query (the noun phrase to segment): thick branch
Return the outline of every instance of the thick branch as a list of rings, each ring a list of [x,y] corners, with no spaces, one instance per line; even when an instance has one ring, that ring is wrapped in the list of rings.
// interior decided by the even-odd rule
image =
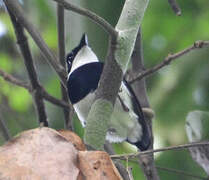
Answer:
[[[180,16],[181,14],[181,10],[176,0],[168,0],[168,2],[170,5],[172,9],[177,16]]]
[[[50,50],[42,38],[39,32],[27,18],[22,8],[19,4],[18,1],[10,0],[3,0],[6,5],[8,8],[14,15],[18,20],[18,21],[21,25],[25,27],[25,28],[29,33],[40,49],[42,53],[48,62],[58,74],[60,79],[64,86],[65,86],[66,74],[63,67],[58,63],[57,59],[53,53]]]
[[[135,153],[124,154],[118,155],[111,155],[111,158],[116,159],[121,159],[126,160],[128,157],[128,159],[132,158],[136,158],[136,157],[154,153],[167,151],[174,150],[179,150],[191,148],[201,146],[208,146],[209,144],[209,142],[193,142],[195,143],[190,143],[181,145],[173,146],[162,148],[151,150],[144,151]]]
[[[70,10],[79,14],[83,15],[87,17],[94,22],[101,26],[113,39],[117,37],[117,33],[113,27],[105,20],[101,17],[94,13],[86,9],[78,7],[70,3],[65,1],[66,0],[53,0],[55,1],[61,5],[66,9]]]
[[[58,40],[59,56],[59,60],[64,69],[66,69],[65,56],[65,27],[64,14],[64,10],[63,6],[62,6],[58,4],[57,7],[57,22],[58,36]],[[65,108],[63,109],[65,120],[65,124],[66,128],[71,130],[73,129],[72,124],[72,115],[73,113],[72,108],[72,104],[70,107],[69,101],[68,94],[65,88],[61,82],[60,87],[61,85],[62,99],[67,105],[68,103],[70,108]]]
[[[87,125],[85,131],[84,137],[86,144],[87,144],[95,148],[102,148],[105,142],[105,138],[109,123],[111,115],[113,111],[114,104],[121,82],[123,74],[127,67],[134,45],[136,36],[149,0],[130,0],[125,2],[124,7],[118,22],[115,29],[119,32],[117,39],[110,38],[110,42],[107,56],[105,65],[100,79],[99,86],[96,93],[96,100],[91,109],[87,119]],[[103,121],[102,123],[98,123],[100,116],[102,116]],[[108,113],[105,112],[104,105],[108,112]]]
[[[118,31],[119,35],[117,41],[117,48],[115,52],[115,58],[118,64],[120,65],[123,72],[124,73],[126,72],[128,64],[132,54],[134,47],[138,31],[142,21],[145,12],[149,2],[149,0],[128,0],[130,1],[125,1],[125,5],[124,6],[118,22],[116,26],[116,30]]]
[[[31,83],[33,95],[34,100],[35,104],[39,119],[39,123],[42,124],[42,122],[44,126],[48,126],[47,117],[46,113],[43,99],[41,95],[41,89],[40,85],[35,68],[30,50],[27,40],[26,36],[25,36],[23,28],[11,11],[8,8],[8,12],[9,14],[15,30],[17,40],[17,44],[18,42],[22,54],[24,59],[24,61],[29,78]]]
[[[137,76],[127,82],[131,83],[136,82],[134,81],[139,80],[146,76],[148,76],[154,73],[155,72],[156,72],[165,66],[170,64],[171,62],[184,55],[196,49],[205,48],[203,47],[208,47],[209,45],[209,41],[196,41],[193,45],[181,51],[174,54],[169,54],[162,62],[151,68],[143,71],[137,75]]]

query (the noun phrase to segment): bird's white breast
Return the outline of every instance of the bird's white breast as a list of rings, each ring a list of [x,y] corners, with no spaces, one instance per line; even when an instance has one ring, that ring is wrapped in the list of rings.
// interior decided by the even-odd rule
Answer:
[[[86,121],[86,119],[90,110],[91,106],[93,103],[94,97],[95,99],[95,94],[93,93],[89,93],[88,95],[77,103],[73,105],[73,106],[78,117],[81,122],[82,126],[85,127]]]

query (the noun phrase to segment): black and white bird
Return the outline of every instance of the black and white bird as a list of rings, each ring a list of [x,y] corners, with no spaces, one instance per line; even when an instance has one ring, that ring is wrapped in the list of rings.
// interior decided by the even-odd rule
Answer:
[[[92,104],[95,97],[95,90],[97,89],[100,78],[103,68],[103,63],[99,61],[95,54],[88,45],[88,41],[86,33],[84,34],[81,39],[79,45],[72,50],[67,56],[68,75],[67,84],[68,91],[70,100],[71,101],[79,119],[84,128],[86,124],[86,120]],[[125,80],[123,80],[116,100],[114,110],[110,122],[108,131],[106,135],[106,139],[110,142],[121,142],[126,141],[136,146],[141,150],[145,150],[149,147],[150,143],[150,134],[147,126],[145,122],[144,116],[140,105],[132,89]]]

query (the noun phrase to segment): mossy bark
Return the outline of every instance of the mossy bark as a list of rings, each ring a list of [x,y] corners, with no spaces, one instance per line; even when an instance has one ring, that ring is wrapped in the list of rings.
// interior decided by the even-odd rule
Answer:
[[[115,29],[118,33],[116,42],[114,39],[110,40],[109,48],[105,66],[98,86],[96,100],[91,109],[87,119],[87,125],[85,131],[84,139],[86,144],[96,149],[102,149],[105,142],[106,133],[108,129],[108,123],[110,119],[112,113],[115,100],[119,89],[123,74],[126,70],[133,50],[139,27],[140,27],[144,13],[148,4],[149,0],[126,0],[120,17]],[[111,91],[108,90],[111,89]]]
[[[94,149],[99,150],[103,150],[103,145],[105,144],[105,140],[107,129],[108,131],[108,126],[113,110],[113,105],[109,101],[102,99],[97,99],[93,105],[92,104],[91,110],[88,116],[87,122],[84,139],[87,145]]]

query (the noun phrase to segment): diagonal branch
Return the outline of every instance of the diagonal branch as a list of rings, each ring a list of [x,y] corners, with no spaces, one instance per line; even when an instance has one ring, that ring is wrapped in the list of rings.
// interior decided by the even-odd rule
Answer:
[[[156,72],[165,66],[170,64],[171,62],[184,55],[196,49],[205,48],[203,47],[208,47],[209,45],[209,41],[196,41],[193,45],[181,51],[174,54],[170,54],[160,63],[153,67],[148,69],[141,72],[132,79],[131,78],[128,82],[132,84],[134,82],[137,80],[139,80]]]
[[[24,61],[29,78],[31,83],[33,95],[34,100],[36,109],[38,114],[39,119],[39,123],[45,125],[43,126],[48,126],[47,117],[44,104],[43,98],[41,95],[41,89],[37,74],[35,68],[30,50],[27,40],[27,38],[24,33],[24,30],[22,26],[18,21],[11,11],[8,8],[8,12],[10,16],[13,26],[14,27],[18,45],[19,45]]]
[[[70,108],[70,105],[64,101],[56,98],[51,95],[42,87],[40,88],[42,88],[41,93],[42,97],[47,101],[53,103],[55,105],[59,106],[63,108],[68,109]]]
[[[3,0],[5,4],[8,8],[18,20],[19,23],[26,29],[33,39],[47,61],[53,68],[57,73],[60,79],[64,86],[65,86],[66,77],[67,77],[63,67],[59,64],[57,59],[56,57],[50,50],[46,44],[38,31],[34,26],[27,18],[22,8],[19,4],[18,1],[10,0]]]
[[[32,94],[32,87],[27,83],[20,80],[9,74],[5,72],[0,69],[0,76],[2,76],[4,80],[10,83],[24,88],[28,90],[30,94],[31,92]],[[41,94],[44,99],[54,104],[63,108],[69,109],[70,108],[69,104],[65,102],[62,100],[56,98],[52,96],[41,86]]]
[[[94,13],[86,9],[78,7],[70,3],[65,1],[66,0],[53,0],[55,1],[61,5],[66,9],[70,10],[79,14],[87,17],[91,20],[99,25],[114,39],[116,39],[117,35],[117,31],[113,28],[111,24],[110,24],[105,20],[101,17]]]
[[[2,76],[4,80],[16,85],[22,87],[26,89],[30,92],[32,91],[32,89],[29,84],[22,81],[7,73],[0,69],[0,76]]]
[[[185,171],[172,168],[163,167],[158,165],[156,165],[156,167],[158,170],[167,171],[167,172],[181,175],[181,176],[190,177],[194,179],[204,180],[208,180],[208,178],[207,178],[193,174]],[[134,159],[130,159],[132,160],[128,160],[134,163],[138,164],[138,161]]]
[[[172,173],[181,175],[187,177],[189,177],[195,179],[204,180],[208,180],[208,178],[203,177],[195,175],[191,173],[176,169],[164,167],[159,166],[155,166],[157,167],[157,169],[165,171]]]
[[[174,150],[179,150],[191,148],[201,146],[209,146],[209,141],[205,142],[197,142],[185,144],[181,145],[173,146],[162,148],[151,150],[144,151],[135,153],[124,154],[118,155],[111,155],[111,158],[116,159],[121,159],[126,160],[128,157],[128,159],[132,158],[136,158],[136,157],[154,153],[167,151]]]
[[[181,10],[176,0],[168,0],[168,2],[170,5],[172,9],[177,16],[181,16]]]

